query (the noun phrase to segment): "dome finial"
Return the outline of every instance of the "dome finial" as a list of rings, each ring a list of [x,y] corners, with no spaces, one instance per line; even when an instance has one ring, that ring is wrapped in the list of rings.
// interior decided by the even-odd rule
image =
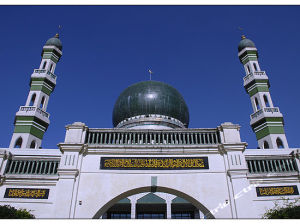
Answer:
[[[56,32],[55,38],[59,38],[59,34],[57,33]]]
[[[244,39],[246,39],[245,35],[242,35],[241,37],[242,41]]]

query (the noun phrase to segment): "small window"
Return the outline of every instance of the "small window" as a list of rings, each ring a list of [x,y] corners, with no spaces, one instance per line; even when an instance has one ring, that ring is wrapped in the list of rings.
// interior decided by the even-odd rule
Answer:
[[[36,146],[36,142],[33,140],[30,145],[30,148],[35,148]]]
[[[264,141],[264,149],[269,149],[269,145],[267,141]]]
[[[34,93],[31,98],[30,105],[28,106],[33,106],[35,101],[36,95],[35,93]]]
[[[43,108],[45,100],[45,96],[43,96],[41,101],[40,108]]]
[[[279,138],[276,139],[277,148],[284,148],[284,146],[282,140]]]
[[[257,63],[253,63],[253,64],[255,71],[258,71],[256,64]]]
[[[46,60],[43,64],[42,70],[43,69],[45,69],[47,64]]]
[[[16,142],[15,144],[15,148],[21,148],[22,144],[22,139],[23,138],[19,137]]]
[[[247,65],[247,69],[249,74],[250,74],[250,69],[249,65]]]
[[[266,107],[270,107],[267,96],[265,95],[263,96]]]
[[[49,70],[52,72],[53,65],[52,63]]]
[[[260,108],[257,98],[255,96],[255,101],[256,109],[259,110],[260,110]]]

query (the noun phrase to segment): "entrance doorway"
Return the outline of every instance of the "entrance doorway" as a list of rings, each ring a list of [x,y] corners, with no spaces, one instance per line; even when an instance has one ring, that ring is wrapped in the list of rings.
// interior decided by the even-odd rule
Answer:
[[[171,194],[159,192],[152,193],[151,191],[147,193],[142,193],[130,196],[121,200],[112,206],[103,214],[102,219],[167,219],[196,219],[205,218],[203,214],[192,204],[184,199]]]

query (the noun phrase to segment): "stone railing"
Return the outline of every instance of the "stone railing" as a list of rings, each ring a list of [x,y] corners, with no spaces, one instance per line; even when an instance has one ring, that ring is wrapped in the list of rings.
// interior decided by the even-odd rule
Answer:
[[[49,76],[53,79],[56,80],[57,76],[48,70],[48,71],[45,69],[34,69],[34,73],[39,73],[37,74],[44,73]]]
[[[29,106],[21,106],[19,110],[20,111],[26,111],[24,112],[32,111],[36,111],[42,115],[43,116],[49,118],[50,114],[37,107]]]
[[[51,76],[52,78],[56,80],[57,76],[52,73],[53,72],[48,71],[47,74]]]
[[[42,161],[24,160],[9,160],[6,165],[5,174],[16,174],[21,175],[19,174],[26,175],[55,175],[57,174],[57,170],[59,163],[59,161],[46,161],[40,160]]]
[[[284,159],[246,159],[248,168],[250,174],[265,173],[279,173],[290,172],[294,172],[298,171],[297,165],[295,159],[291,158],[288,158]]]
[[[110,144],[117,145],[148,145],[146,144],[155,145],[182,145],[210,145],[217,144],[221,143],[219,133],[216,129],[210,130],[196,130],[190,131],[182,130],[178,131],[174,130],[143,130],[117,129],[105,130],[97,129],[93,130],[90,129],[88,133],[86,138],[85,143],[92,144],[100,145],[102,144],[106,145]]]
[[[265,112],[268,113],[274,113],[279,112],[279,108],[277,107],[267,107],[262,109],[261,109],[258,111],[252,114],[251,115],[251,119],[255,119],[256,118],[261,114]]]

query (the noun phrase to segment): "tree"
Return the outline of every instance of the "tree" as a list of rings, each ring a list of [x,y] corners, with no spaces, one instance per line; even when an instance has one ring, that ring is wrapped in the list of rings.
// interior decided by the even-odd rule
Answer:
[[[8,205],[3,205],[1,206],[0,207],[0,218],[3,219],[33,219],[36,217],[29,212],[31,211],[27,211],[26,209],[17,209]]]
[[[299,199],[294,199],[294,201],[289,202],[289,199],[283,199],[285,200],[283,204],[283,206],[279,206],[278,202],[276,200],[274,208],[272,208],[266,211],[266,212],[263,216],[263,218],[270,219],[300,219],[300,205],[297,205],[297,201],[298,203]]]

